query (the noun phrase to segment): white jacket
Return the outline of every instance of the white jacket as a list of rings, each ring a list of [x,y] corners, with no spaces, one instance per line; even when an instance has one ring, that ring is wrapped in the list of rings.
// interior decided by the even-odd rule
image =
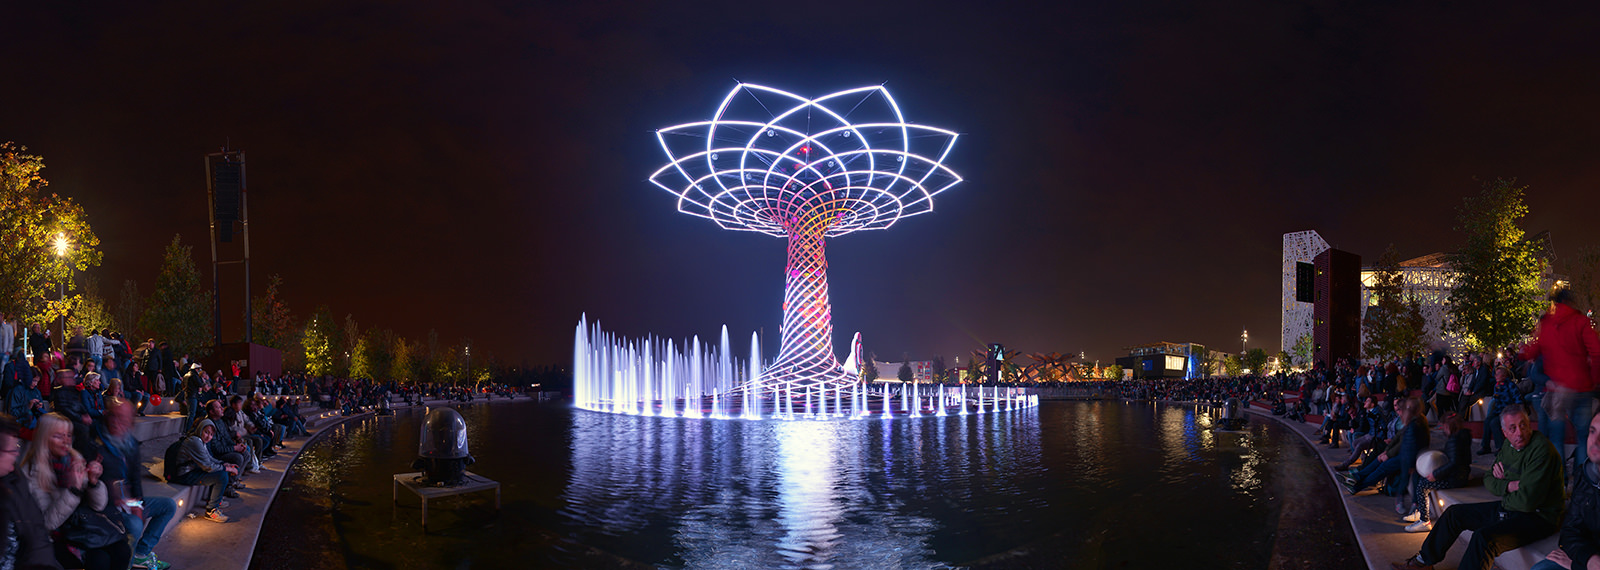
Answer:
[[[31,465],[24,465],[21,471],[27,487],[34,500],[43,514],[45,523],[50,530],[58,529],[70,516],[84,498],[89,499],[89,506],[96,510],[104,509],[108,500],[106,485],[98,481],[88,488],[81,497],[65,487],[58,487],[52,491],[41,490],[37,484],[35,471]]]

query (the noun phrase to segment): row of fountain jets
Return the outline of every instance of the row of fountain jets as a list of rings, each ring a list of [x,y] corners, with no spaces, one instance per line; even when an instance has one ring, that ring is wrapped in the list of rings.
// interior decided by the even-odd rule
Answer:
[[[722,327],[719,348],[703,345],[697,337],[681,345],[670,339],[652,338],[628,340],[603,331],[598,322],[590,324],[584,315],[576,328],[574,355],[574,406],[593,411],[650,416],[726,419],[812,419],[960,415],[1020,409],[1038,406],[1038,396],[1021,387],[910,384],[885,382],[873,387],[857,380],[855,353],[835,378],[788,378],[762,371],[759,336],[752,332],[750,360],[734,360],[727,326]]]

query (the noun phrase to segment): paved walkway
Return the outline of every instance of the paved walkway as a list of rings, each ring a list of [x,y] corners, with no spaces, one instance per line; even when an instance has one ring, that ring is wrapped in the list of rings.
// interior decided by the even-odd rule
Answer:
[[[198,492],[190,493],[187,487],[170,487],[153,475],[145,475],[146,496],[170,494],[181,502],[173,524],[154,550],[161,560],[170,562],[174,570],[224,570],[249,568],[265,516],[288,471],[301,451],[330,429],[352,420],[372,416],[371,412],[347,416],[305,405],[303,414],[307,416],[309,436],[285,441],[286,448],[278,451],[277,456],[262,462],[261,472],[244,479],[245,488],[239,490],[240,498],[228,499],[231,505],[223,510],[231,519],[221,524],[199,518],[185,519],[185,513],[201,514],[190,499],[199,500]],[[166,447],[178,437],[176,424],[162,426],[159,436],[144,440],[141,448],[144,464],[154,473],[162,472],[162,455]],[[179,421],[176,414],[139,418],[140,423]],[[488,403],[526,402],[532,400],[524,395],[513,399],[495,398]],[[457,403],[441,400],[428,400],[419,405],[446,406]],[[395,409],[415,407],[397,403]],[[473,404],[483,404],[485,400],[477,399]]]
[[[1374,569],[1388,570],[1391,562],[1403,560],[1418,553],[1426,533],[1408,533],[1396,510],[1394,498],[1369,490],[1351,497],[1333,469],[1349,457],[1349,447],[1333,449],[1317,443],[1318,426],[1307,423],[1289,421],[1253,406],[1249,409],[1257,418],[1276,421],[1301,435],[1322,458],[1330,483],[1344,500],[1346,510],[1368,566]],[[1471,480],[1467,488],[1449,491],[1454,498],[1469,502],[1497,500],[1482,484],[1482,479],[1492,463],[1493,455],[1474,455]],[[1465,535],[1452,546],[1443,563],[1435,566],[1438,570],[1454,570],[1463,553],[1469,535]],[[1436,426],[1430,436],[1430,449],[1438,449],[1444,440],[1443,432]],[[1506,562],[1509,554],[1499,560],[1501,567],[1510,566],[1507,570],[1527,568],[1520,564]],[[1479,441],[1474,439],[1473,452],[1478,449]]]

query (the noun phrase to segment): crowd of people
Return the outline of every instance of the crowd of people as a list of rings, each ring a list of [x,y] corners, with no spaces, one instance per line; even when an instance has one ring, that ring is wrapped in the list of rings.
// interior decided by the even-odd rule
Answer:
[[[1600,388],[1600,340],[1590,319],[1574,307],[1571,293],[1564,290],[1552,294],[1550,310],[1540,319],[1531,342],[1492,352],[1468,353],[1458,360],[1440,351],[1382,362],[1342,360],[1301,373],[1224,378],[1083,382],[1081,387],[1097,395],[1134,399],[1216,402],[1231,398],[1268,403],[1276,414],[1299,422],[1319,416],[1319,444],[1350,450],[1335,467],[1352,496],[1375,489],[1394,498],[1398,521],[1408,532],[1429,533],[1415,556],[1392,564],[1396,570],[1425,569],[1440,563],[1462,532],[1474,532],[1457,568],[1488,569],[1502,553],[1558,535],[1558,545],[1534,570],[1600,570],[1600,447],[1600,416],[1595,411]],[[1494,455],[1482,484],[1498,500],[1454,505],[1440,513],[1433,495],[1439,490],[1465,487],[1472,483],[1473,434],[1468,424],[1477,411],[1484,415],[1476,455]],[[1569,432],[1577,442],[1571,454],[1563,453]],[[1438,452],[1422,464],[1428,470],[1419,472],[1419,455]],[[1434,428],[1443,432],[1435,449]]]
[[[0,568],[168,568],[154,553],[171,518],[180,514],[172,498],[144,494],[141,442],[131,434],[134,420],[159,398],[175,399],[184,418],[180,436],[165,451],[163,477],[171,484],[202,487],[203,519],[226,523],[229,500],[238,500],[246,479],[285,447],[284,439],[306,435],[306,419],[299,411],[305,393],[332,395],[320,404],[355,410],[371,405],[387,391],[377,383],[307,379],[301,375],[256,376],[254,385],[244,390],[236,371],[207,371],[187,355],[173,355],[168,345],[151,339],[132,347],[119,333],[75,330],[66,343],[57,343],[37,325],[22,329],[0,315],[0,446]]]

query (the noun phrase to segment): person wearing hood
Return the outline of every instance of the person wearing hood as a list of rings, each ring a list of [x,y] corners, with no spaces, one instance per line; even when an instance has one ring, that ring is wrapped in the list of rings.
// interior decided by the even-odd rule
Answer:
[[[232,481],[240,473],[238,464],[225,463],[215,458],[210,452],[207,445],[219,430],[211,420],[202,420],[185,440],[180,448],[178,462],[173,476],[168,479],[175,484],[208,486],[206,494],[205,518],[214,522],[225,522],[230,519],[220,511],[226,505],[222,497],[236,498],[240,496],[230,488]]]
[[[1549,436],[1553,442],[1564,442],[1568,422],[1579,433],[1588,426],[1594,414],[1595,390],[1600,384],[1600,338],[1590,320],[1573,306],[1574,296],[1570,289],[1563,288],[1550,295],[1551,309],[1538,321],[1536,339],[1522,350],[1521,359],[1530,361],[1542,356],[1542,372],[1549,377],[1542,403],[1550,419]],[[1589,457],[1585,445],[1578,445],[1573,465],[1582,465]]]
[[[1583,464],[1580,469],[1559,535],[1559,547],[1534,566],[1532,570],[1573,570],[1600,569],[1600,469],[1592,460]],[[1600,457],[1600,416],[1595,416],[1591,421],[1585,447],[1590,458]]]

